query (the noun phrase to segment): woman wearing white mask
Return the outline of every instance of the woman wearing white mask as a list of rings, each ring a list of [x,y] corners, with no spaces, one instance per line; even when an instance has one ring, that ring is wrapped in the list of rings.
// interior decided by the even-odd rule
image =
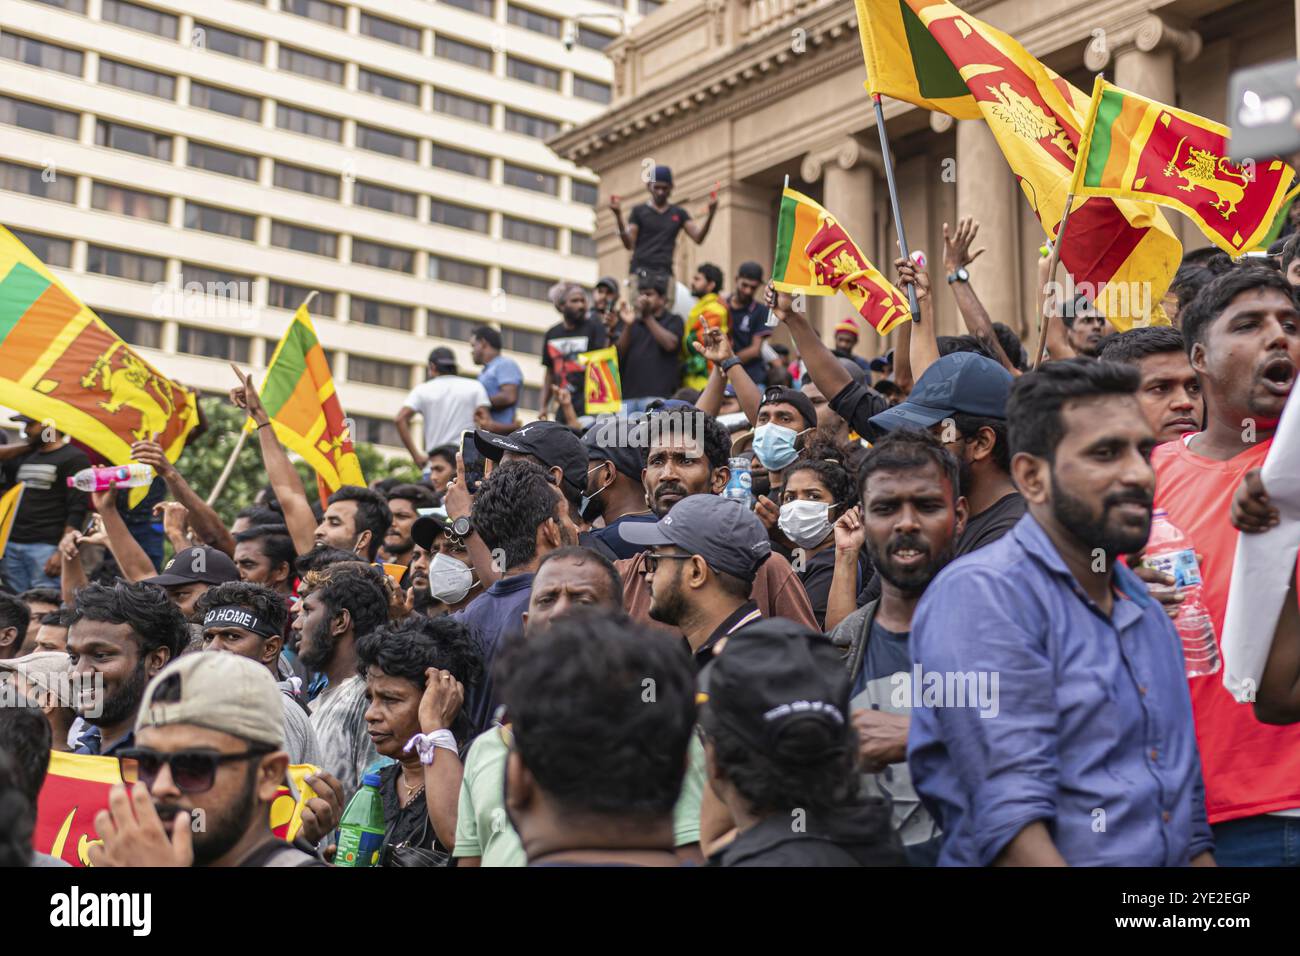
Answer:
[[[855,480],[840,461],[837,449],[809,449],[809,457],[801,459],[786,469],[777,526],[794,547],[790,560],[806,591],[819,624],[824,627],[827,600],[834,572],[835,559],[834,522],[854,504]],[[861,557],[859,571],[864,580],[871,567]]]

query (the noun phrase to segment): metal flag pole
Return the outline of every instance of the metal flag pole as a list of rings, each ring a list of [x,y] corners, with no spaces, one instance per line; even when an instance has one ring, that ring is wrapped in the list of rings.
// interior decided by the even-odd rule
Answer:
[[[892,156],[884,119],[881,97],[878,93],[872,95],[892,211],[897,230],[900,252],[903,258],[910,259],[910,253],[905,235],[905,231],[898,198]],[[920,322],[920,310],[914,284],[908,283],[907,288],[910,308],[914,322]]]
[[[1066,196],[1064,212],[1056,240],[1051,246],[1046,284],[1050,287],[1054,282],[1062,245],[1070,216],[1075,194],[1072,192]],[[1043,310],[1039,317],[1038,328],[1038,346],[1033,368],[1037,369],[1043,361],[1047,345],[1047,324],[1054,318],[1049,315],[1051,301],[1045,288]]]

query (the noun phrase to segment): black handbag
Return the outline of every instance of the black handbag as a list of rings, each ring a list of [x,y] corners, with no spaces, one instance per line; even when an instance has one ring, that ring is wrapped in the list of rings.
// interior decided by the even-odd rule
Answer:
[[[397,844],[391,843],[391,833],[397,821],[393,822],[384,838],[384,844],[379,863],[380,867],[448,867],[453,865],[451,854],[441,850],[429,849],[417,845],[413,847],[409,839]],[[422,824],[415,843],[420,844],[426,840],[430,824],[427,807],[422,817]]]

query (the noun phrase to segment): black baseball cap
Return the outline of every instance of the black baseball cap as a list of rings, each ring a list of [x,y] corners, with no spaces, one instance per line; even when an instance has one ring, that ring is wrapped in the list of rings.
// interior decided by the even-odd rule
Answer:
[[[453,373],[457,372],[457,361],[455,355],[451,349],[440,345],[432,350],[427,363],[433,365],[440,372],[444,371]]]
[[[642,448],[631,440],[643,430],[636,428],[637,422],[624,416],[602,416],[587,430],[582,439],[589,462],[611,461],[617,471],[636,481],[640,481],[643,468]]]
[[[580,493],[585,492],[588,456],[581,440],[567,427],[557,422],[534,421],[505,436],[479,429],[475,431],[475,442],[480,454],[494,461],[500,461],[506,451],[533,456],[546,467],[559,466],[565,480]]]
[[[450,524],[446,519],[436,515],[420,515],[412,525],[411,532],[412,539],[421,549],[432,552],[435,539],[450,528]]]
[[[924,372],[905,401],[872,417],[870,423],[888,432],[902,428],[926,429],[957,413],[1005,420],[1007,403],[1014,378],[1000,363],[971,352],[957,352],[938,358]]]
[[[793,406],[803,418],[807,428],[815,428],[817,424],[817,417],[816,410],[810,399],[799,390],[777,386],[768,388],[764,393],[760,402],[759,409],[765,406],[775,404],[787,404]]]
[[[849,745],[846,730],[849,719],[851,681],[840,654],[827,638],[797,623],[773,617],[746,627],[702,670],[698,678],[699,723],[707,733],[723,726],[776,763],[806,763],[830,757]]]
[[[659,522],[621,523],[618,531],[625,541],[640,546],[674,545],[703,558],[711,568],[749,581],[772,552],[770,542],[765,526],[754,513],[737,501],[710,494],[696,494],[679,500]]]
[[[144,579],[144,583],[153,584],[165,587],[201,582],[213,585],[238,581],[239,573],[232,559],[219,549],[203,546],[196,546],[177,552],[158,575]]]
[[[894,358],[894,350],[892,349],[885,354],[871,359],[869,363],[871,372],[880,372],[892,367]]]
[[[616,294],[619,292],[619,285],[618,280],[610,276],[604,276],[599,279],[594,287],[598,288],[603,287]]]

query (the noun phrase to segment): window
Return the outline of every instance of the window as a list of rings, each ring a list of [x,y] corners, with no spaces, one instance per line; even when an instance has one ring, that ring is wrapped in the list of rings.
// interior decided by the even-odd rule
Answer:
[[[440,224],[482,233],[489,232],[489,217],[487,211],[444,201],[432,199],[430,209],[430,221]]]
[[[662,5],[661,0],[639,0],[639,11],[642,16],[648,16],[658,10]]]
[[[295,310],[305,301],[312,290],[305,287],[272,279],[268,285],[268,307]],[[335,318],[337,311],[336,293],[327,291],[320,291],[309,307],[312,316],[324,316]]]
[[[337,200],[340,192],[339,177],[334,175],[287,164],[277,161],[274,168],[273,182],[275,186],[306,193],[314,194]]]
[[[276,122],[277,128],[335,142],[341,141],[342,133],[342,124],[341,120],[310,111],[277,103]]]
[[[190,141],[188,145],[187,166],[254,181],[258,180],[258,167],[259,161],[256,156],[245,154],[198,142]]]
[[[505,184],[521,188],[558,196],[558,177],[553,175],[506,162],[503,167]]]
[[[509,216],[503,216],[503,238],[510,240],[553,249],[558,248],[558,230],[554,227]]]
[[[436,89],[434,96],[434,111],[459,117],[483,125],[491,125],[491,104],[486,102]]]
[[[362,68],[358,72],[358,90],[365,92],[418,106],[420,102],[420,89],[419,84]]]
[[[595,102],[605,104],[609,103],[611,99],[611,87],[605,83],[579,76],[575,74],[573,78],[573,95],[585,99]]]
[[[571,231],[570,236],[570,248],[571,254],[588,258],[597,258],[597,249],[594,237],[590,235]]]
[[[341,5],[323,0],[281,0],[281,10],[291,14],[319,21],[341,29],[345,26],[345,8]]]
[[[578,180],[571,180],[571,195],[572,201],[594,206],[598,204],[598,186],[593,183],[588,183]]]
[[[255,216],[187,201],[185,208],[184,227],[190,229],[251,241],[255,239]]]
[[[169,134],[162,134],[147,130],[97,119],[95,134],[96,145],[130,152],[140,155],[170,162],[172,156],[173,137]]]
[[[260,122],[263,102],[259,98],[212,86],[192,80],[190,87],[190,105],[254,122]]]
[[[350,320],[355,322],[410,332],[413,327],[414,310],[412,307],[353,296],[350,305]]]
[[[487,179],[490,175],[490,161],[487,157],[434,143],[432,151],[432,166],[478,178]]]
[[[548,292],[554,282],[550,280],[503,270],[502,275],[502,283],[504,291],[508,294],[545,301],[549,301]]]
[[[519,403],[523,408],[536,410],[541,408],[541,404],[540,389],[534,386],[525,386],[520,389],[519,398]]]
[[[193,46],[213,52],[220,53],[258,63],[264,62],[264,44],[262,40],[211,25],[196,22]]]
[[[319,56],[291,47],[280,45],[278,56],[279,69],[338,85],[343,85],[343,64],[338,61]]]
[[[184,326],[178,326],[177,347],[178,352],[243,364],[249,362],[251,338]]]
[[[0,36],[0,57],[59,72],[78,77],[82,75],[84,58],[81,52],[58,45],[29,38],[6,32]]]
[[[604,50],[615,37],[597,30],[592,29],[580,24],[577,33],[577,42],[584,47],[596,50]]]
[[[126,342],[133,345],[157,349],[161,348],[163,323],[153,320],[111,312],[97,311],[97,314],[113,332]]]
[[[560,89],[560,71],[510,56],[507,59],[507,75],[512,78],[540,86],[556,90]]]
[[[417,196],[413,193],[358,180],[354,185],[353,201],[355,205],[362,206],[413,218],[417,217]]]
[[[204,288],[206,294],[234,298],[242,302],[251,302],[254,278],[250,275],[189,263],[181,263],[180,282],[182,287],[196,283]]]
[[[492,71],[493,57],[491,49],[457,40],[438,34],[435,38],[435,57],[451,60],[480,70]]]
[[[507,7],[507,21],[511,24],[538,33],[557,38],[561,37],[561,20],[532,10],[517,6],[512,3]]]
[[[168,100],[174,100],[176,81],[174,76],[100,57],[98,77],[100,83],[138,92]]]
[[[433,280],[487,289],[488,281],[488,267],[450,258],[431,254],[429,258],[428,277]]]
[[[122,0],[103,0],[101,10],[101,19],[133,29],[151,33],[171,39],[176,39],[177,35],[178,20],[176,16]]]
[[[0,160],[0,189],[11,191],[67,203],[74,202],[75,196],[76,175],[60,175],[53,171],[49,172],[42,168],[30,167]]]
[[[271,238],[271,245],[330,258],[337,258],[338,235],[307,227],[274,221],[272,225]]]
[[[76,13],[81,14],[85,14],[85,0],[37,0],[35,1],[49,6],[58,7]]]
[[[356,127],[356,144],[357,148],[393,156],[414,162],[418,161],[418,140],[409,136],[368,126],[358,123]]]
[[[76,140],[78,134],[79,114],[16,99],[0,94],[0,123],[11,125]]]
[[[93,208],[118,214],[161,222],[167,222],[169,200],[164,196],[97,182],[93,184],[91,204]]]
[[[441,0],[446,4],[487,17],[491,17],[494,15],[493,6],[493,0]]]
[[[501,332],[503,348],[522,353],[532,355],[540,354],[544,338],[543,334],[502,325]]]
[[[352,262],[409,274],[414,272],[414,251],[366,240],[354,238],[352,245]]]
[[[10,231],[37,257],[48,266],[71,267],[72,245],[70,240],[24,230],[14,229]]]
[[[371,444],[401,447],[402,443],[394,422],[390,420],[377,419],[358,415],[351,416],[355,427],[352,436],[355,441],[363,441]]]
[[[412,366],[368,358],[353,354],[348,356],[348,380],[354,382],[401,389],[410,389]]]
[[[439,337],[456,341],[468,341],[473,330],[481,325],[480,321],[430,310],[427,314],[426,327],[428,336]],[[540,352],[540,343],[537,350]]]
[[[421,50],[421,29],[376,16],[362,11],[360,18],[360,34],[417,50]]]
[[[547,139],[559,132],[559,124],[554,121],[509,109],[505,110],[505,130],[540,139]]]
[[[91,244],[87,248],[87,272],[117,277],[141,282],[152,283],[163,282],[165,275],[165,259]]]

